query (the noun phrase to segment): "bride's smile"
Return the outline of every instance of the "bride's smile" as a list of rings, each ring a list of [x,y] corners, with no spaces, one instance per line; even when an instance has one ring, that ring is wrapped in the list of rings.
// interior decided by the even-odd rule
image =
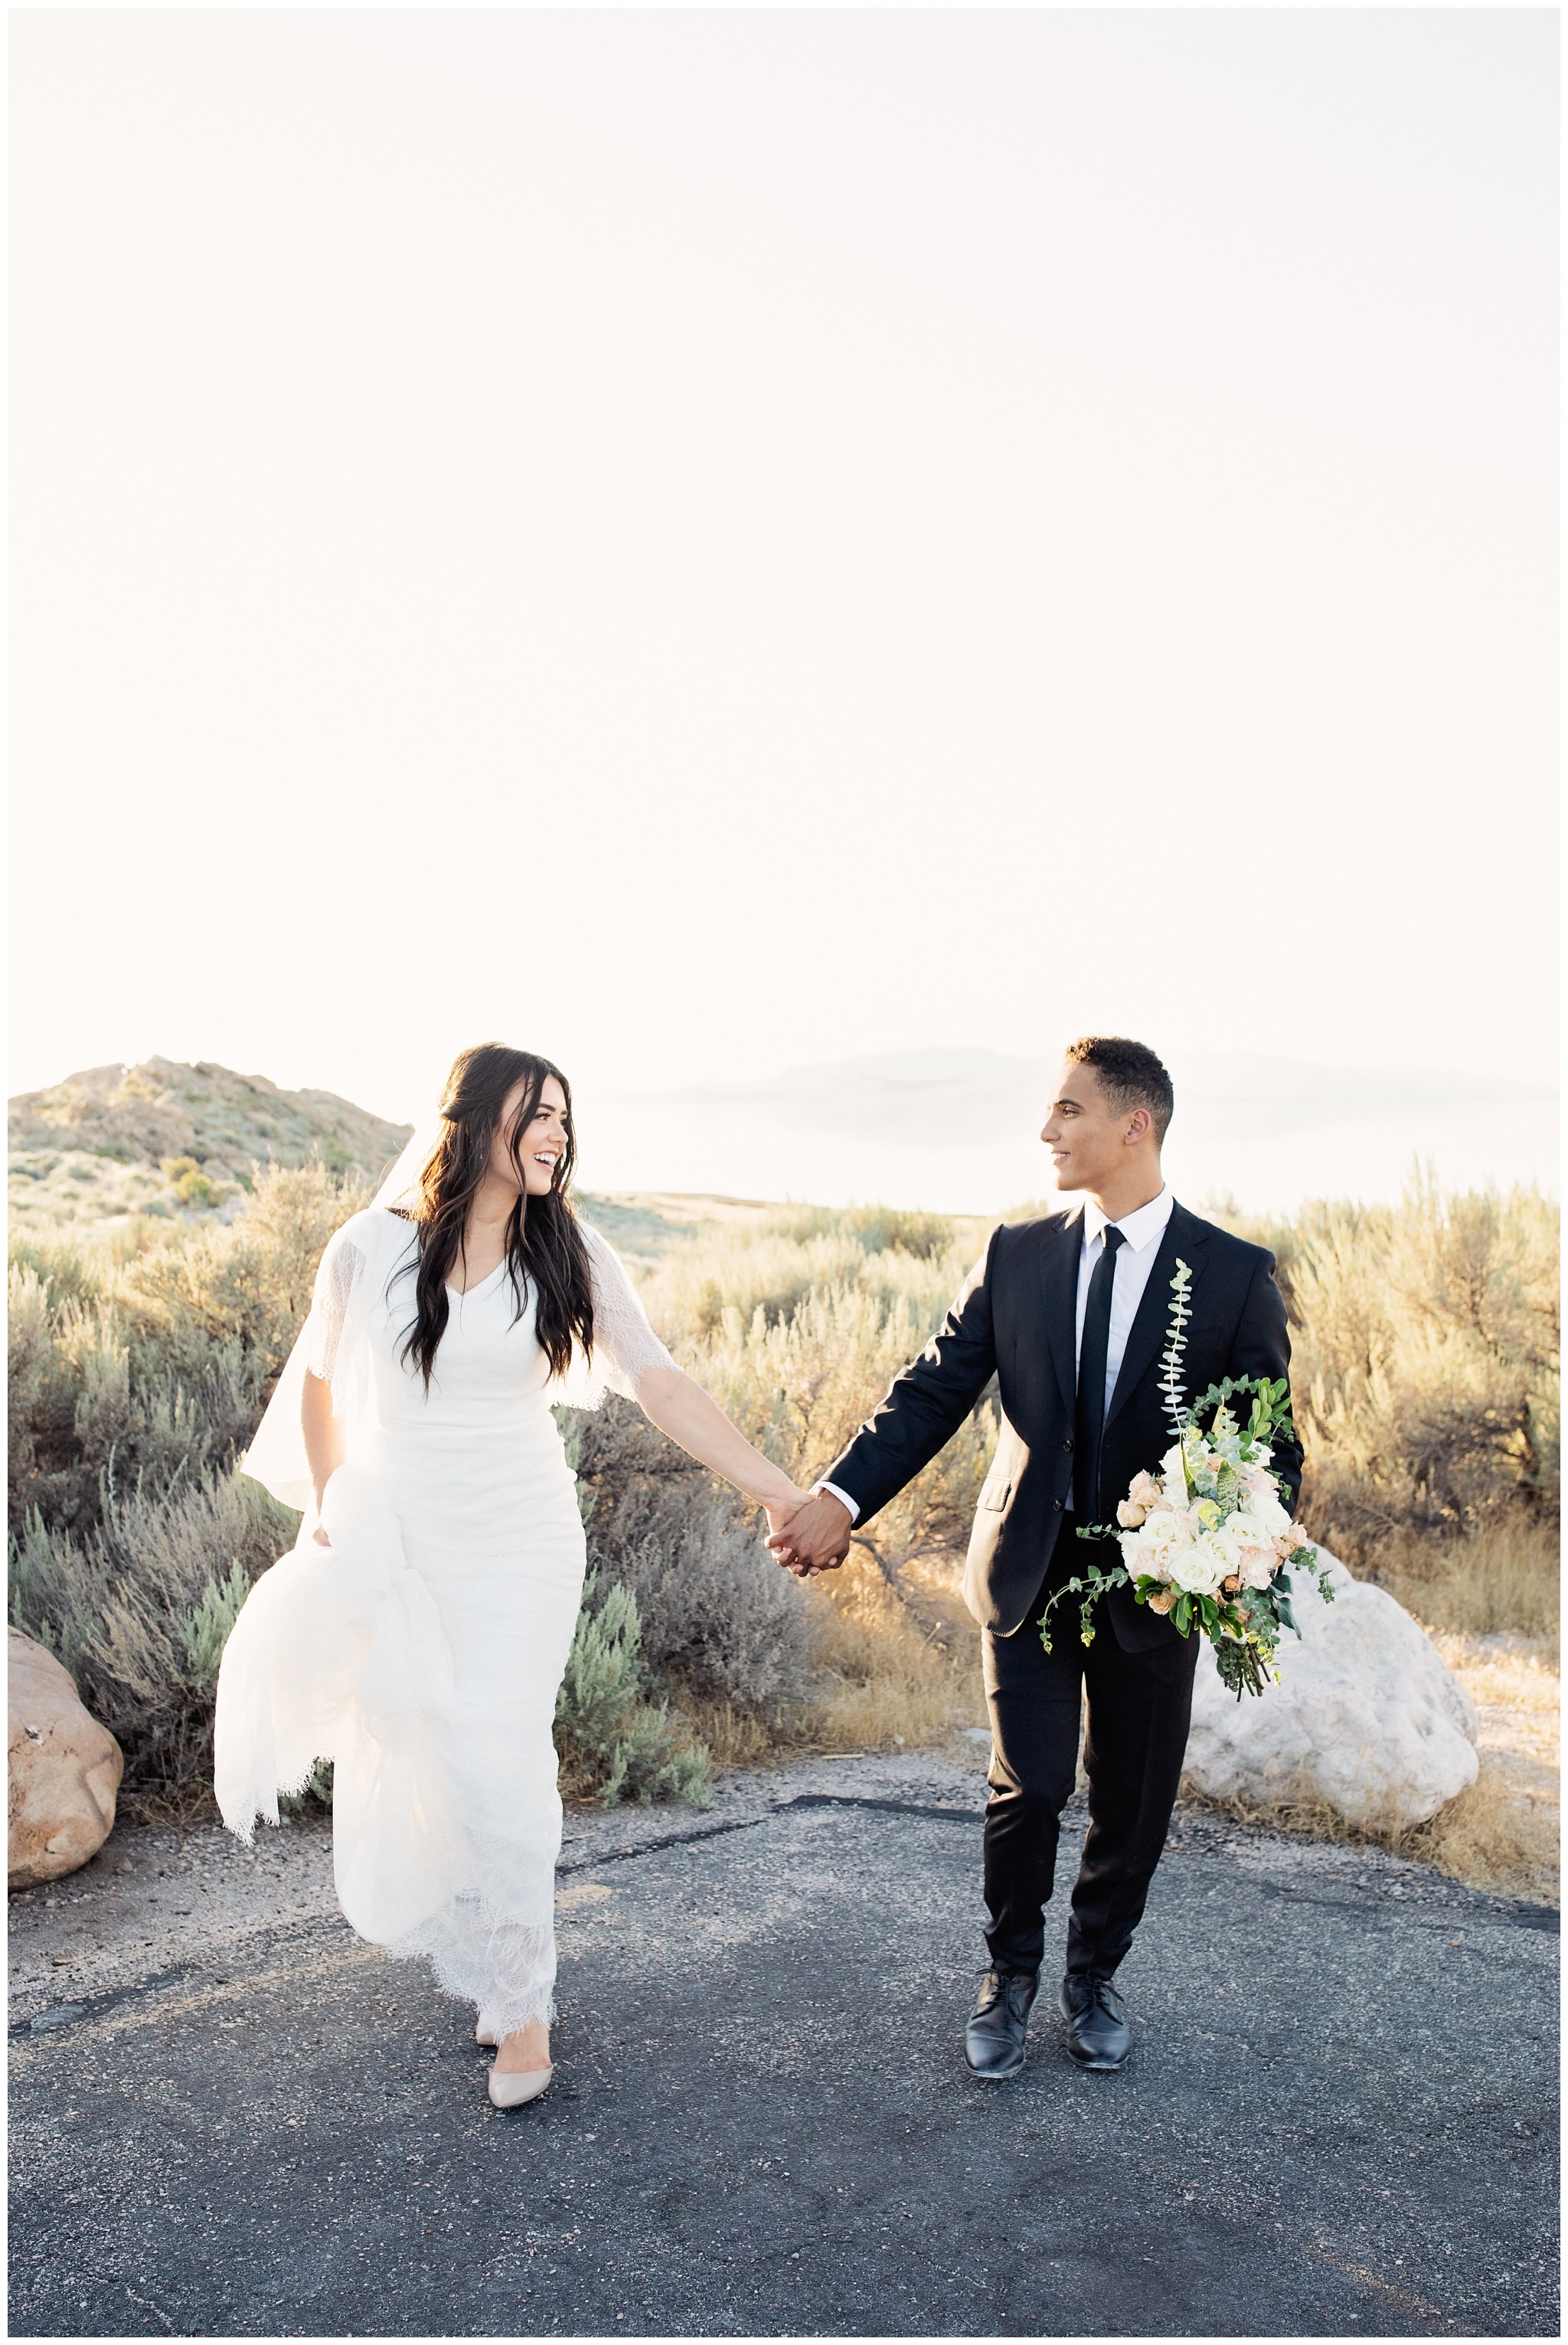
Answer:
[[[552,1077],[547,1078],[523,1130],[515,1130],[517,1119],[526,1104],[529,1086],[521,1081],[507,1097],[492,1142],[489,1177],[508,1193],[508,1212],[521,1184],[526,1196],[548,1195],[554,1185],[559,1170],[568,1158],[570,1136],[568,1103],[561,1085]]]

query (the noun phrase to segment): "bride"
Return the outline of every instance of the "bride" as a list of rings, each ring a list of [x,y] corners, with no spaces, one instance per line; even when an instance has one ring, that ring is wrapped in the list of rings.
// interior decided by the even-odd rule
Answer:
[[[324,1251],[309,1317],[244,1467],[304,1516],[298,1544],[252,1588],[225,1649],[217,1689],[215,1785],[226,1825],[248,1841],[258,1815],[277,1823],[278,1793],[301,1790],[318,1760],[331,1760],[337,1893],[351,1925],[394,1954],[428,1956],[443,1990],[476,2004],[478,2041],[497,2046],[489,2096],[503,2108],[533,2098],[548,2086],[554,1971],[553,1877],[562,1828],[551,1721],[580,1605],[586,1561],[582,1525],[552,1406],[592,1405],[604,1385],[638,1401],[652,1423],[783,1523],[804,1496],[747,1441],[656,1338],[615,1252],[574,1213],[570,1195],[574,1151],[570,1087],[558,1068],[533,1054],[485,1043],[456,1060],[437,1127],[411,1142],[370,1208],[349,1218]]]

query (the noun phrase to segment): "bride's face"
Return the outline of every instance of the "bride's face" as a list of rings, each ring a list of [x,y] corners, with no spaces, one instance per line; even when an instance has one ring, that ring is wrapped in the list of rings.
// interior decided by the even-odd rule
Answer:
[[[552,1077],[546,1077],[534,1114],[521,1135],[520,1145],[525,1195],[545,1195],[551,1191],[558,1164],[565,1152],[567,1136],[566,1099],[561,1084]],[[516,1191],[518,1180],[511,1145],[511,1130],[530,1089],[525,1078],[509,1094],[492,1137],[490,1168],[491,1177]]]

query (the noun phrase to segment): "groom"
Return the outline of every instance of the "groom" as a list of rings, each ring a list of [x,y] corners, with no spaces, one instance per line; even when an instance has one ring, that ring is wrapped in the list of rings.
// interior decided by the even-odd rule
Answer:
[[[1043,1134],[1063,1191],[1084,1193],[1081,1208],[997,1229],[938,1331],[770,1546],[802,1578],[843,1563],[852,1535],[925,1467],[998,1377],[1001,1434],[974,1520],[965,1579],[965,1599],[981,1626],[993,1750],[983,1848],[990,1966],[965,2037],[973,2073],[1002,2079],[1023,2067],[1027,2018],[1037,1994],[1061,1812],[1074,1788],[1082,1694],[1087,1700],[1088,1828],[1072,1899],[1061,1999],[1071,2057],[1091,2070],[1120,2068],[1132,2046],[1123,2002],[1113,1983],[1143,1912],[1181,1776],[1199,1643],[1120,1587],[1100,1600],[1092,1645],[1079,1642],[1077,1598],[1065,1596],[1051,1616],[1052,1652],[1046,1654],[1037,1626],[1047,1599],[1093,1559],[1108,1569],[1121,1560],[1114,1542],[1078,1539],[1078,1525],[1111,1523],[1136,1472],[1156,1467],[1173,1438],[1158,1381],[1178,1260],[1192,1271],[1183,1377],[1189,1400],[1223,1377],[1287,1376],[1290,1343],[1272,1256],[1178,1205],[1164,1184],[1159,1154],[1175,1101],[1169,1076],[1153,1051],[1124,1038],[1087,1037],[1069,1047]],[[1300,1483],[1300,1450],[1280,1443],[1273,1457],[1292,1498]]]

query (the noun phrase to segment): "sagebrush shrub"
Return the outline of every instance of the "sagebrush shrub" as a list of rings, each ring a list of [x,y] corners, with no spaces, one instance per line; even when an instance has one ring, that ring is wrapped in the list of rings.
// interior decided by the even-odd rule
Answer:
[[[231,1472],[167,1494],[106,1494],[101,1520],[83,1536],[49,1525],[35,1510],[11,1545],[9,1610],[13,1623],[48,1645],[76,1679],[86,1707],[117,1737],[126,1756],[126,1783],[132,1791],[181,1797],[210,1780],[213,1701],[222,1646],[253,1579],[294,1542],[298,1518],[249,1478]]]
[[[556,1741],[569,1780],[574,1777],[607,1806],[627,1799],[647,1802],[663,1797],[677,1797],[702,1807],[709,1803],[708,1752],[672,1720],[667,1702],[650,1699],[641,1650],[642,1629],[635,1595],[623,1585],[611,1584],[599,1602],[597,1574],[590,1574],[556,1705]]]
[[[592,1565],[604,1576],[632,1589],[639,1605],[643,1655],[657,1676],[681,1689],[774,1721],[810,1692],[814,1622],[799,1585],[764,1550],[759,1519],[654,1429],[635,1406],[611,1396],[597,1412],[572,1416],[568,1451],[580,1474]]]
[[[859,1284],[813,1290],[787,1319],[769,1325],[759,1311],[748,1325],[732,1309],[708,1339],[683,1346],[682,1360],[756,1444],[804,1486],[828,1467],[901,1368],[920,1350],[950,1297],[920,1311],[903,1292],[886,1298]],[[984,1395],[936,1459],[855,1538],[894,1586],[907,1566],[924,1555],[962,1553],[996,1433],[994,1404]]]
[[[673,1246],[646,1282],[643,1301],[669,1341],[703,1341],[714,1335],[732,1310],[749,1326],[760,1311],[767,1325],[789,1317],[812,1292],[853,1285],[883,1297],[903,1293],[918,1318],[936,1325],[983,1241],[985,1226],[878,1207],[835,1211],[801,1206],[772,1213],[756,1222],[707,1226]]]
[[[13,1619],[61,1650],[92,1707],[122,1739],[132,1785],[184,1792],[208,1766],[215,1656],[251,1577],[293,1540],[295,1519],[233,1471],[303,1317],[321,1246],[365,1194],[316,1164],[261,1173],[230,1224],[131,1222],[113,1241],[89,1247],[34,1232],[12,1246],[9,1421]],[[570,1421],[597,1594],[584,1609],[561,1734],[569,1781],[580,1790],[701,1790],[703,1771],[668,1705],[686,1701],[756,1734],[875,1740],[946,1716],[953,1687],[926,1642],[926,1619],[956,1610],[957,1570],[996,1431],[995,1401],[985,1395],[945,1451],[874,1523],[857,1528],[852,1567],[805,1591],[764,1554],[762,1522],[622,1401]],[[1557,1206],[1532,1192],[1446,1195],[1423,1179],[1397,1207],[1315,1203],[1276,1223],[1209,1209],[1275,1251],[1291,1318],[1298,1417],[1307,1448],[1304,1519],[1359,1568],[1420,1579],[1421,1554],[1464,1540],[1462,1566],[1496,1580],[1474,1618],[1541,1612],[1543,1569],[1503,1568],[1504,1556],[1544,1554],[1559,1493]],[[642,1284],[651,1315],[683,1363],[769,1456],[802,1484],[822,1473],[938,1322],[986,1237],[985,1224],[885,1211],[796,1208],[703,1228],[673,1244]]]
[[[736,1710],[775,1718],[806,1699],[811,1690],[814,1623],[799,1585],[765,1549],[756,1528],[738,1521],[725,1501],[673,1485],[653,1496],[629,1492],[595,1532],[595,1550],[637,1598],[648,1660],[675,1683],[706,1699],[728,1702]]]
[[[1263,1224],[1245,1229],[1280,1253],[1292,1323],[1292,1382],[1307,1458],[1302,1508],[1309,1525],[1348,1560],[1368,1566],[1382,1543],[1415,1536],[1443,1538],[1477,1533],[1519,1511],[1554,1520],[1560,1489],[1560,1325],[1557,1273],[1560,1209],[1535,1191],[1444,1193],[1425,1174],[1413,1179],[1399,1206],[1309,1203],[1282,1232]]]
[[[105,1474],[118,1488],[150,1495],[226,1470],[248,1441],[308,1308],[316,1264],[330,1233],[366,1200],[363,1191],[315,1164],[262,1171],[234,1223],[159,1233],[127,1250],[23,1241],[11,1250],[9,1346],[9,1518],[14,1528],[35,1510],[46,1523],[84,1533],[98,1521]]]

